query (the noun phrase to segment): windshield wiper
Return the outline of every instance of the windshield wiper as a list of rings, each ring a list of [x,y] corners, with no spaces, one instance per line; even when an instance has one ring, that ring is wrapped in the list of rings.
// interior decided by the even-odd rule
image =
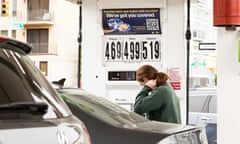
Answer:
[[[13,103],[5,104],[0,105],[0,113],[27,113],[35,115],[43,115],[47,112],[48,108],[48,105],[46,103],[42,102],[17,102]]]

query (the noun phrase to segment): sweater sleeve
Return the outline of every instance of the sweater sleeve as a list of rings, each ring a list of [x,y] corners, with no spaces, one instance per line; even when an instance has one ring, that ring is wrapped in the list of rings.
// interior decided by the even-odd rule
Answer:
[[[156,90],[151,90],[151,88],[147,86],[144,86],[143,88],[136,97],[135,103],[134,106],[134,112],[139,113],[137,114],[141,114],[149,112],[157,109],[162,105],[161,103],[163,102],[162,97],[160,92]]]

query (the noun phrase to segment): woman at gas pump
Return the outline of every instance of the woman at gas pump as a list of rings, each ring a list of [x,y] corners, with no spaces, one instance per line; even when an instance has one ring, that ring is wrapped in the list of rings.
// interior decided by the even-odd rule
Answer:
[[[139,114],[142,114],[140,115],[146,114],[146,115],[148,119],[157,121],[175,123],[181,123],[181,117],[179,100],[175,92],[169,83],[168,84],[169,77],[166,73],[160,72],[159,73],[157,69],[150,65],[142,65],[136,72],[136,80],[141,84],[139,85],[143,86],[142,90],[137,94],[134,105],[134,111]]]

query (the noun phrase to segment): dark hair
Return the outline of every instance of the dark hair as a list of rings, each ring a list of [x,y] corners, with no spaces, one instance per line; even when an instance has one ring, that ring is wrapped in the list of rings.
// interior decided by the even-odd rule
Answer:
[[[158,72],[158,70],[152,66],[150,65],[144,65],[140,67],[136,72],[136,80],[142,82],[144,81],[144,77],[145,78],[149,80],[153,79],[157,79],[157,86],[164,85],[170,78],[166,73],[162,72]]]
[[[159,72],[157,75],[156,80],[157,78],[157,86],[164,85],[170,78],[168,74],[167,76],[167,74],[163,72]]]

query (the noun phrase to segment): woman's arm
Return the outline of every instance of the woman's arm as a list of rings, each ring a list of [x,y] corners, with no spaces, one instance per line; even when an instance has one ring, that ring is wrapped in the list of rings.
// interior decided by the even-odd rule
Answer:
[[[162,96],[160,91],[156,89],[152,90],[149,86],[145,85],[138,95],[137,95],[134,106],[134,112],[141,114],[149,112],[157,109],[160,108],[163,102],[163,96]],[[150,94],[148,93],[151,92]]]

